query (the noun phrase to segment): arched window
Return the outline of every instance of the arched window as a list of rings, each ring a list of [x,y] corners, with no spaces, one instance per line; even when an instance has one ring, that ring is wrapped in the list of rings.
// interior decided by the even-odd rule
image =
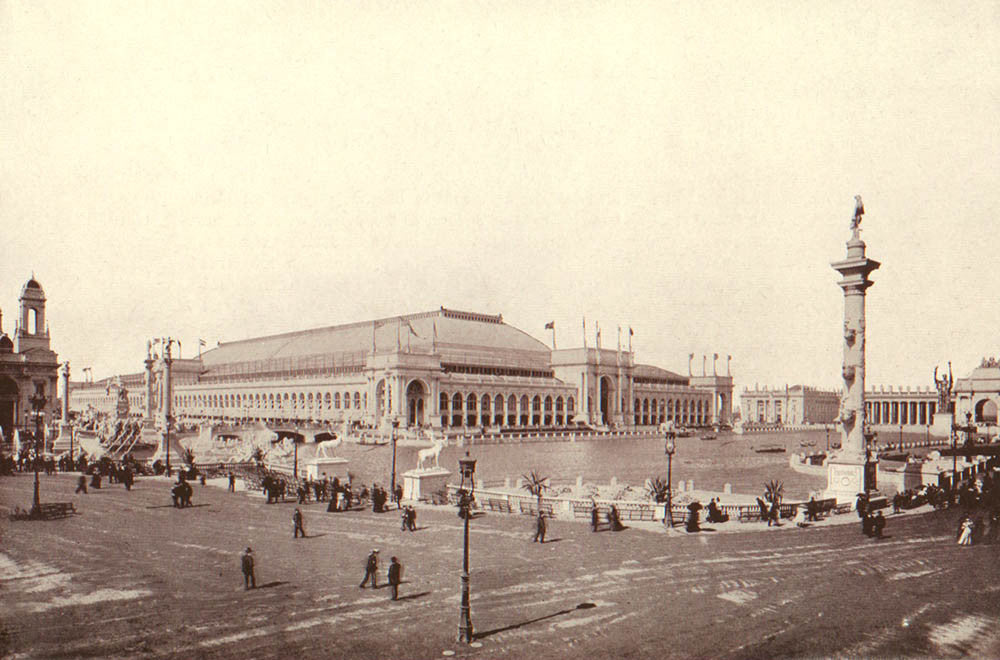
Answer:
[[[336,409],[340,409],[341,407],[341,395],[339,391],[335,392],[334,393],[334,408]]]
[[[467,414],[467,426],[476,426],[476,418],[477,398],[474,393],[470,393],[466,398]]]
[[[489,426],[491,423],[491,413],[490,408],[492,399],[490,395],[486,394],[483,394],[480,402],[480,422],[482,426]]]
[[[541,397],[537,395],[532,400],[532,409],[531,424],[538,427],[541,423]]]
[[[507,422],[508,426],[514,426],[518,424],[517,413],[517,400],[514,394],[508,395],[507,404]]]
[[[354,408],[356,409],[360,409],[361,407],[361,401],[360,392],[355,390],[354,395]]]
[[[325,403],[325,408],[328,410],[332,408],[332,397],[330,392],[326,392],[324,397]]]
[[[573,415],[575,410],[575,404],[574,397],[569,397],[567,400],[567,411],[569,415]]]
[[[464,399],[460,393],[455,393],[452,398],[452,404],[451,408],[452,416],[452,426],[463,426],[463,412],[462,408]]]
[[[494,424],[501,427],[504,423],[504,413],[503,409],[504,401],[503,395],[497,394],[494,399],[493,415],[494,417]]]
[[[311,409],[314,405],[313,394],[311,391],[308,395],[307,400],[307,407]]]

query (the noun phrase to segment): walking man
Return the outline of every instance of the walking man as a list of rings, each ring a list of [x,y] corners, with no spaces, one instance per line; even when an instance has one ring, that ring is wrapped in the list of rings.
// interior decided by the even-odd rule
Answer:
[[[398,600],[398,587],[400,583],[402,567],[397,558],[393,555],[388,571],[388,581],[392,591],[392,595],[391,599],[394,601]]]
[[[303,517],[300,509],[296,508],[293,514],[293,519],[294,527],[293,538],[298,538],[300,533],[303,538],[307,537],[303,525]]]
[[[378,549],[373,549],[367,557],[366,566],[364,579],[358,588],[364,588],[370,577],[372,584],[372,588],[377,590]]]
[[[83,494],[87,494],[87,483],[85,475],[81,475],[78,480],[78,484],[75,493],[83,492]]]
[[[254,564],[254,559],[251,548],[247,547],[241,558],[242,570],[245,580],[245,590],[249,589],[256,588]]]
[[[883,515],[881,510],[878,510],[875,515],[872,521],[874,537],[878,539],[881,539],[883,535],[883,531],[886,523],[886,519]]]
[[[545,515],[543,511],[540,510],[537,517],[536,532],[532,542],[539,542],[544,544],[544,540],[546,529]]]
[[[235,492],[235,473],[230,472],[228,476],[228,488],[229,492]]]
[[[599,525],[599,512],[595,501],[592,505],[591,512],[590,512],[592,532],[597,532]]]

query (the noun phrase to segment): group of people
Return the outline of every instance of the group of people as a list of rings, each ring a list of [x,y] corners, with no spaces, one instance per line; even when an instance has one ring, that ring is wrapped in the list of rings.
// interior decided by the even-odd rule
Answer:
[[[364,577],[358,588],[364,588],[370,579],[373,589],[377,589],[377,573],[379,565],[379,550],[376,548],[371,551],[366,559]],[[391,589],[391,600],[395,601],[398,600],[398,587],[401,582],[402,572],[402,566],[397,557],[393,556],[390,560],[390,564],[387,571],[387,582]]]
[[[401,522],[401,531],[409,531],[413,532],[416,531],[416,525],[415,523],[417,514],[415,508],[411,505],[406,505],[402,507]]]
[[[193,489],[190,484],[183,476],[179,476],[177,482],[175,482],[171,488],[171,493],[173,501],[174,508],[184,508],[193,506],[191,500],[193,493]]]
[[[617,532],[626,528],[622,525],[617,507],[612,504],[607,513],[607,521],[610,530]],[[600,511],[595,501],[592,501],[591,511],[590,512],[592,532],[596,533],[599,529],[601,524],[600,517]]]

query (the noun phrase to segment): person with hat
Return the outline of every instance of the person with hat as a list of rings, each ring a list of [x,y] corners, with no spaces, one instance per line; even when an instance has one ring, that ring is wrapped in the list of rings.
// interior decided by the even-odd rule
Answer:
[[[245,590],[253,588],[256,588],[253,553],[251,548],[247,547],[241,558],[242,571],[245,579]]]
[[[367,558],[366,565],[366,570],[364,578],[358,588],[364,588],[370,577],[372,584],[372,588],[377,589],[378,550],[377,548],[376,548],[371,551]]]

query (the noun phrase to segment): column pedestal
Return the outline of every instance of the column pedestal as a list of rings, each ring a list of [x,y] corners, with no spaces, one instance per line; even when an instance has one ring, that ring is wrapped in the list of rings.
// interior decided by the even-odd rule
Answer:
[[[69,451],[72,441],[72,426],[62,421],[59,425],[59,433],[54,442],[52,451],[57,454],[65,451]]]
[[[950,437],[954,421],[954,417],[952,413],[935,413],[933,417],[933,422],[929,432],[931,436],[940,437]]]
[[[864,459],[856,460],[839,457],[828,461],[828,486],[825,494],[826,498],[835,497],[838,503],[854,502],[858,494],[864,492]]]

